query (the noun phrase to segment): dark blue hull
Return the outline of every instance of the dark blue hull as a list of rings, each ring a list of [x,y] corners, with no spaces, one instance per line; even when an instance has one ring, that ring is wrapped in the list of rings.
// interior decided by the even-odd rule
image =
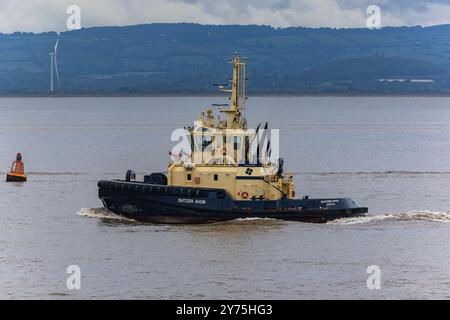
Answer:
[[[267,218],[285,220],[321,223],[341,218],[364,216],[368,209],[357,205],[353,200],[348,198],[330,199],[302,199],[273,201],[269,200],[258,200],[236,201],[231,198],[225,190],[217,189],[192,188],[157,185],[140,182],[115,181],[102,181],[98,182],[99,190],[99,197],[106,208],[113,212],[138,221],[158,223],[209,223],[244,218]]]

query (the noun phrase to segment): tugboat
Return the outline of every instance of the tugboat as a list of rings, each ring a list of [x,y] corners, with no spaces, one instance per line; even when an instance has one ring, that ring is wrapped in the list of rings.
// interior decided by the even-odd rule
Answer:
[[[24,164],[22,161],[22,157],[21,153],[17,153],[16,158],[16,159],[12,164],[10,172],[6,174],[6,182],[26,182],[27,178],[24,171]]]
[[[321,223],[340,218],[364,216],[368,209],[360,206],[350,198],[311,199],[306,196],[299,199],[295,197],[293,174],[285,173],[283,159],[270,160],[272,151],[267,132],[268,124],[261,131],[261,125],[255,130],[248,130],[245,116],[246,102],[246,60],[236,55],[229,61],[233,66],[233,76],[230,90],[227,85],[219,85],[221,91],[231,93],[229,108],[221,109],[226,105],[215,105],[224,116],[224,121],[214,115],[211,107],[201,114],[194,127],[185,128],[190,154],[183,151],[171,153],[171,160],[166,173],[154,173],[144,176],[143,181],[137,181],[134,171],[128,170],[124,180],[104,180],[98,182],[99,196],[105,207],[114,213],[139,221],[157,223],[207,223],[246,218],[263,218]],[[262,141],[267,141],[262,147]]]

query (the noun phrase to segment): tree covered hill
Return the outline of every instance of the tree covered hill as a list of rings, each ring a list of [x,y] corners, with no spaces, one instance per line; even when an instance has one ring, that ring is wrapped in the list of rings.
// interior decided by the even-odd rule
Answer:
[[[211,84],[227,82],[230,73],[229,58],[235,52],[248,57],[249,91],[253,93],[276,94],[450,94],[450,25],[430,27],[403,27],[374,30],[365,29],[291,28],[278,29],[266,26],[179,24],[153,24],[122,27],[96,27],[61,33],[58,60],[61,83],[60,94],[199,94],[215,92],[216,88]],[[0,94],[48,94],[50,78],[50,55],[57,37],[56,33],[15,33],[10,35],[0,34]]]

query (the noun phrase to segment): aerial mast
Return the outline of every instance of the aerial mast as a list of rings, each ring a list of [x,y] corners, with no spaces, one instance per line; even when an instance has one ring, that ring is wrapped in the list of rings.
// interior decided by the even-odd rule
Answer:
[[[231,99],[230,109],[220,111],[227,113],[227,129],[246,129],[246,122],[244,113],[247,98],[246,95],[246,63],[245,58],[242,58],[236,54],[230,59],[230,62],[233,66],[233,77],[231,80],[231,90],[222,89],[223,92],[230,92],[231,94],[230,101]]]

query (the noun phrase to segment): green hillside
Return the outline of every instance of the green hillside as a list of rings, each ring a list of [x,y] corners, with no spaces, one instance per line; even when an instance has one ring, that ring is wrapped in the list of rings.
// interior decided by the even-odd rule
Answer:
[[[229,73],[228,59],[235,51],[249,58],[249,89],[251,93],[274,94],[448,94],[450,90],[450,26],[385,28],[379,30],[357,29],[327,29],[295,28],[277,29],[266,26],[223,26],[188,24],[151,24],[125,27],[100,27],[62,33],[58,55],[61,84],[60,94],[206,94],[216,91],[211,84],[225,82]],[[48,94],[50,76],[50,53],[56,39],[56,33],[31,34],[27,32],[0,36],[0,94]],[[402,79],[402,81],[380,81],[380,79]]]

